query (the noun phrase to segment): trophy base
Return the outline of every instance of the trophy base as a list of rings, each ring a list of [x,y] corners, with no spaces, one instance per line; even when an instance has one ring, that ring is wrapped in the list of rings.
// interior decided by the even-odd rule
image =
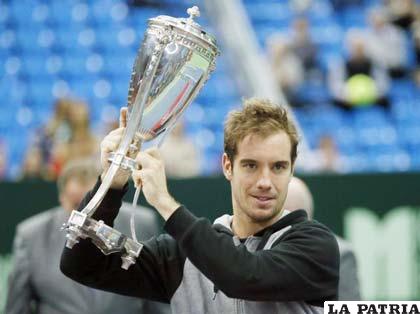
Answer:
[[[117,230],[107,225],[102,221],[97,221],[78,211],[73,211],[67,223],[62,227],[67,231],[66,239],[67,237],[66,246],[67,248],[72,249],[79,241],[81,239],[91,238],[93,244],[99,248],[103,254],[108,255],[114,253],[121,252],[122,263],[121,267],[126,270],[135,263],[144,245],[126,236]]]

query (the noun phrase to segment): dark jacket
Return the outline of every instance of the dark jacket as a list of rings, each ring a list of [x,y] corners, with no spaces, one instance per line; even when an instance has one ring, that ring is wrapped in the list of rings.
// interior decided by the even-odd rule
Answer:
[[[285,214],[274,224],[246,239],[238,239],[230,229],[231,216],[226,215],[220,218],[212,225],[208,220],[196,217],[182,205],[168,220],[164,226],[168,234],[146,241],[136,264],[127,271],[122,269],[119,254],[104,255],[88,240],[82,241],[71,250],[65,248],[61,259],[61,269],[66,275],[83,284],[112,292],[159,301],[169,302],[173,313],[322,313],[323,301],[336,299],[339,273],[339,256],[337,243],[331,232],[320,223],[308,220],[305,211],[301,210]],[[124,191],[110,190],[95,215],[111,225],[118,211]],[[95,190],[86,196],[85,202],[89,201]]]
[[[65,241],[65,232],[60,230],[62,226],[68,219],[68,213],[60,206],[29,218],[18,225],[14,242],[12,267],[9,278],[8,292],[6,301],[5,314],[27,314],[31,313],[52,314],[108,314],[121,313],[126,314],[169,313],[168,305],[114,294],[89,288],[81,285],[65,277],[59,269],[60,259]],[[158,234],[159,228],[157,218],[152,210],[145,208],[136,208],[135,214],[136,228],[140,239],[146,240]],[[131,211],[131,206],[124,204],[115,222],[116,228],[124,233],[129,232],[129,223]],[[123,307],[123,311],[119,310]]]

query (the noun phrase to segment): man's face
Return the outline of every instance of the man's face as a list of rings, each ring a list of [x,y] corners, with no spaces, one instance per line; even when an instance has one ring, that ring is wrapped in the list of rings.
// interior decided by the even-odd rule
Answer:
[[[71,212],[72,210],[76,210],[87,192],[94,186],[95,180],[88,182],[83,182],[79,180],[74,178],[70,178],[65,185],[59,197],[61,206],[67,211]]]
[[[288,185],[292,175],[291,152],[291,143],[289,137],[283,130],[264,138],[258,135],[252,134],[246,136],[242,141],[238,143],[237,150],[233,165],[225,153],[223,157],[223,168],[226,178],[231,182],[232,196],[234,215],[241,216],[249,222],[265,225],[269,225],[273,223],[278,219],[284,203],[287,193]]]

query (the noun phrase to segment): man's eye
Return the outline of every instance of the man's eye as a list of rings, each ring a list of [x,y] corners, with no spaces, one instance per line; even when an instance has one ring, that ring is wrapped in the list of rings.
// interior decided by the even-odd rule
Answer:
[[[244,165],[246,168],[253,169],[257,166],[256,165],[251,163],[248,163]]]
[[[278,163],[274,165],[274,168],[277,170],[286,169],[287,166],[284,164]]]

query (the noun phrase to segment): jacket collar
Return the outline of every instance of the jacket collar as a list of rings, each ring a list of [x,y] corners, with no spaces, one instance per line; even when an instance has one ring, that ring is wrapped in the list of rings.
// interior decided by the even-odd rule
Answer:
[[[293,211],[284,210],[282,215],[280,219],[273,224],[261,230],[252,236],[261,237],[268,232],[271,234],[288,226],[308,220],[308,217],[306,211],[302,209],[297,210]],[[214,221],[214,228],[220,232],[226,233],[232,236],[234,236],[231,226],[233,218],[232,215],[225,214]]]

